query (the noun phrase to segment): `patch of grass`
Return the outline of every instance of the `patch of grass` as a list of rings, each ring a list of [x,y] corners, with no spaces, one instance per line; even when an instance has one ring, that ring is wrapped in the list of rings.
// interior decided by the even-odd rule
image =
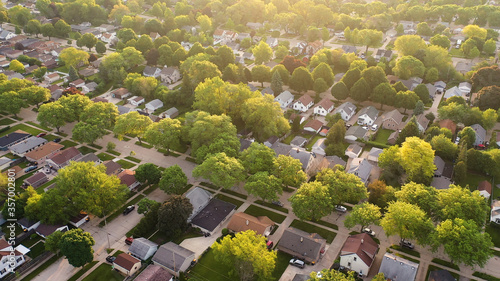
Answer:
[[[131,156],[127,156],[126,158],[125,156],[125,159],[138,163],[142,162],[141,161],[141,160]]]
[[[223,188],[222,187],[221,192],[235,196],[246,200],[248,196],[245,195],[231,190],[228,190]]]
[[[135,166],[136,164],[122,159],[117,161],[115,161],[123,167],[121,168],[128,169],[129,169]]]
[[[68,136],[68,134],[61,132],[54,132],[57,134],[61,136],[66,137]]]
[[[85,281],[120,281],[124,280],[124,276],[112,269],[111,265],[103,263],[93,271],[86,277],[82,280]]]
[[[14,120],[7,118],[2,119],[0,121],[0,125],[9,125],[15,123],[15,121],[12,121]]]
[[[103,147],[96,144],[90,144],[90,146],[95,148],[98,149],[102,149]]]
[[[254,203],[274,209],[280,211],[284,213],[288,213],[290,211],[287,208],[281,207],[271,203],[260,200],[258,200],[254,202]]]
[[[191,184],[186,185],[181,191],[180,194],[184,194],[186,192],[194,185]]]
[[[200,182],[200,186],[201,185],[205,187],[207,187],[214,190],[219,190],[220,188],[210,183],[204,182]]]
[[[390,248],[400,251],[413,256],[420,258],[420,253],[414,250],[409,249],[401,247],[402,246],[396,245],[391,245]]]
[[[135,144],[140,146],[146,148],[150,149],[154,147],[153,146],[145,143],[144,142],[140,143],[138,140],[136,143],[135,141]]]
[[[18,116],[13,116],[11,118],[15,119],[16,120],[21,121],[24,119],[22,117]]]
[[[328,227],[333,229],[338,230],[338,226],[337,225],[326,221],[320,220],[316,222],[315,223]]]
[[[18,124],[1,133],[0,132],[0,137],[4,136],[13,132],[17,130],[21,130],[25,132],[35,136],[44,131],[32,127],[25,124]]]
[[[125,136],[123,136],[122,139],[124,141],[130,141],[131,138],[129,138]]]
[[[158,185],[156,184],[154,185],[152,185],[147,189],[142,192],[147,195],[148,195],[158,188]]]
[[[494,223],[490,223],[490,224],[486,226],[485,231],[486,232],[491,236],[492,241],[495,246],[496,247],[500,247],[500,226],[499,226]]]
[[[194,158],[190,157],[186,157],[186,160],[193,163],[196,163],[196,160]]]
[[[107,223],[109,223],[120,215],[122,214],[126,207],[137,204],[137,203],[145,197],[145,196],[141,194],[132,200],[128,202],[127,202],[119,208],[109,216],[107,217],[106,222]],[[105,221],[104,220],[99,223],[99,226],[101,226],[101,227],[105,225]]]
[[[320,138],[325,138],[319,135],[315,135],[312,139],[310,139],[305,147],[308,151],[311,151],[312,147]]]
[[[45,252],[45,247],[44,243],[41,242],[30,248],[30,252],[28,254],[29,257],[33,259],[39,256],[44,252]]]
[[[106,150],[107,152],[112,154],[116,156],[120,156],[122,154],[120,152],[113,150]]]
[[[291,224],[290,226],[311,233],[316,233],[320,235],[322,237],[326,239],[327,243],[331,243],[334,239],[336,235],[337,234],[333,232],[325,229],[321,227],[316,226],[306,222],[295,219]]]
[[[96,156],[102,161],[113,160],[115,157],[106,153],[102,152],[104,153],[100,153]]]
[[[78,279],[85,273],[89,270],[96,264],[99,262],[97,261],[93,261],[91,262],[83,267],[83,268],[76,273],[70,278],[69,277],[68,281],[76,281]]]
[[[39,193],[43,193],[45,188],[49,186],[55,182],[55,179],[53,179],[49,181],[44,184],[38,188],[37,187],[37,192]]]
[[[451,51],[450,49],[449,54],[453,57],[467,58],[466,57],[464,53],[463,53],[461,49],[451,48]]]
[[[53,140],[61,137],[54,135],[50,134],[45,136],[44,137],[42,137],[48,141],[53,141]]]
[[[208,280],[231,281],[235,279],[228,274],[233,268],[217,261],[215,258],[214,252],[209,248],[200,258],[197,263],[192,269],[187,272],[189,279],[196,280]]]
[[[377,133],[377,135],[374,141],[375,142],[385,145],[387,144],[387,141],[391,133],[392,135],[393,131],[391,130],[380,128]]]
[[[33,279],[34,278],[43,271],[62,257],[56,255],[46,261],[28,275],[24,278],[23,277],[22,281],[28,281]]]
[[[477,189],[479,182],[481,182],[485,180],[488,180],[491,184],[491,177],[484,175],[483,175],[468,171],[465,181],[461,182],[460,185],[464,187],[468,186],[471,191],[477,190]]]
[[[73,147],[79,144],[77,143],[69,140],[65,140],[59,143],[65,146],[64,147],[65,149],[71,147]]]
[[[122,252],[124,251],[118,250],[112,255],[115,257],[116,257],[120,254],[125,252]]]
[[[280,224],[285,220],[286,216],[268,210],[257,206],[252,204],[244,211],[244,213],[257,217],[262,216],[266,216],[272,220],[273,221]]]
[[[47,131],[51,131],[52,129],[48,127],[40,125],[40,124],[30,121],[26,121],[28,122],[24,122],[30,125],[34,126],[40,129]]]
[[[421,262],[418,260],[405,255],[399,253],[395,253],[396,256],[403,258],[416,263],[418,264]]]
[[[97,151],[93,149],[85,146],[81,146],[81,147],[77,149],[84,155],[91,153],[93,153]]]
[[[446,261],[438,258],[434,258],[433,260],[432,258],[432,262],[454,269],[458,271],[460,271],[460,268],[456,265],[451,262]]]
[[[499,278],[489,275],[488,274],[476,271],[472,275],[476,277],[477,277],[490,281],[500,281],[500,278]]]
[[[214,197],[216,198],[229,203],[236,205],[236,209],[240,207],[244,202],[236,199],[234,199],[225,195],[221,194],[218,194]]]
[[[272,274],[273,279],[278,281],[288,266],[289,265],[289,261],[293,258],[292,256],[281,251],[277,251],[277,257],[274,270]]]
[[[39,241],[43,239],[41,237],[37,235],[36,238],[30,238],[23,241],[22,244],[23,245],[28,248],[32,247],[35,244]]]
[[[492,249],[492,252],[495,256],[500,257],[500,251],[499,251]]]

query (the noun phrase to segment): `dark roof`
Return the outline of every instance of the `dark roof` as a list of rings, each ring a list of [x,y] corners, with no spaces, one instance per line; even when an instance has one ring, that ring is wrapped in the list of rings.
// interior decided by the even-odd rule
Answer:
[[[59,228],[63,227],[64,226],[60,224],[56,225],[53,225],[41,224],[36,228],[36,232],[46,237],[53,233]]]
[[[430,281],[456,281],[456,280],[450,272],[446,270],[440,269],[442,270],[437,270],[431,271],[427,280]]]
[[[252,141],[245,139],[239,139],[240,143],[240,152],[241,152],[249,147],[252,143]]]
[[[158,265],[149,265],[146,269],[139,274],[134,280],[135,281],[168,281],[172,279],[173,275],[171,274],[166,270],[160,266]]]
[[[113,173],[121,168],[121,165],[111,160],[107,161],[106,161],[103,163],[106,168],[106,174],[108,175],[113,174]]]
[[[306,255],[310,257],[316,257],[322,249],[326,241],[319,235],[315,233],[311,234],[301,230],[292,227],[288,227],[284,232],[279,242],[278,246],[300,254],[304,256]]]
[[[39,172],[35,174],[24,180],[26,183],[36,188],[43,184],[41,181],[48,181],[48,179],[44,172]]]
[[[114,262],[114,264],[116,264],[125,269],[130,271],[133,267],[135,264],[140,262],[140,260],[132,256],[125,253],[120,253],[116,258]]]
[[[345,255],[356,254],[366,265],[370,267],[374,260],[378,249],[378,245],[369,235],[365,233],[349,236],[341,250],[341,255]]]
[[[188,258],[194,258],[195,253],[187,249],[172,242],[169,242],[159,247],[159,248],[151,260],[175,272],[182,270],[181,267]]]
[[[78,156],[79,159],[82,156],[79,150],[74,147],[71,147],[57,153],[53,156],[49,158],[53,162],[58,165],[64,164],[70,160],[73,159]]]
[[[293,147],[290,145],[279,142],[276,142],[270,147],[275,151],[276,155],[276,156],[283,155],[288,155],[290,151]]]
[[[203,228],[209,231],[213,231],[236,207],[236,206],[230,203],[216,199],[212,199],[207,206],[198,213],[192,220],[192,224]]]
[[[28,137],[31,136],[31,135],[22,131],[16,131],[12,133],[7,135],[0,138],[0,147],[5,147],[15,143]]]
[[[76,216],[70,219],[70,222],[77,223],[84,219],[85,219],[89,216],[87,215],[89,214],[81,213]]]
[[[25,217],[17,221],[18,224],[26,228],[28,228],[34,225],[40,221],[33,221],[28,219],[28,218]]]

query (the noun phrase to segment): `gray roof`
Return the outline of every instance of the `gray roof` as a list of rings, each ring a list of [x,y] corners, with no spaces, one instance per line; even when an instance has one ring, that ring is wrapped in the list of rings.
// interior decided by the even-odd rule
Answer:
[[[362,150],[362,147],[360,146],[356,143],[352,144],[351,143],[345,151],[346,152],[351,152],[357,155],[359,155]]]
[[[439,156],[435,156],[433,162],[436,167],[436,171],[440,174],[442,174],[444,170],[445,164],[444,160],[440,157]]]
[[[354,111],[355,111],[357,107],[353,104],[350,102],[345,102],[335,109],[335,113],[342,111],[349,115]]]
[[[383,149],[378,148],[374,147],[370,150],[369,155],[369,156],[373,156],[378,158],[379,156],[383,151]]]
[[[353,159],[353,160],[350,167],[348,171],[348,173],[353,174],[357,176],[365,183],[367,183],[369,177],[372,169],[373,165],[369,163],[367,159],[355,158],[357,159]]]
[[[212,197],[212,194],[204,189],[203,189],[199,187],[196,187],[192,189],[187,193],[186,193],[185,197],[189,199],[193,207],[193,211],[188,220],[189,221],[195,216],[208,204]]]
[[[392,254],[386,253],[383,258],[379,271],[380,272],[384,273],[385,278],[393,280],[400,280],[411,281],[415,280],[416,275],[419,265],[419,264],[410,261]]]
[[[342,49],[345,53],[356,53],[357,50],[355,46],[348,45],[344,45],[343,44]]]
[[[292,149],[290,152],[289,156],[300,161],[302,165],[302,169],[305,171],[310,161],[313,156],[310,152],[299,149]]]
[[[165,111],[165,114],[170,116],[176,113],[178,113],[178,109],[174,107],[173,107],[169,108],[169,109]]]
[[[275,152],[276,154],[276,156],[283,155],[288,155],[290,151],[293,147],[290,145],[279,142],[275,142],[271,147]]]
[[[174,67],[166,67],[165,69],[165,67],[161,70],[160,74],[163,75],[171,75],[178,70]]]
[[[287,249],[295,252],[300,254],[304,256],[316,257],[322,249],[322,247],[326,241],[323,237],[316,233],[312,234],[292,227],[288,227],[284,232],[279,242],[279,247]]]
[[[478,138],[478,137],[483,141],[485,140],[486,136],[486,130],[479,124],[475,124],[470,126],[475,132],[476,134],[476,142]]]
[[[345,161],[341,158],[337,156],[327,156],[325,157],[330,163],[329,167],[332,168],[336,165],[340,165],[344,167],[346,166],[346,161]]]
[[[0,160],[0,166],[4,165],[5,164],[10,162],[12,160],[6,157],[1,157]]]
[[[241,152],[247,149],[253,142],[251,140],[245,139],[241,139],[241,138],[239,139],[240,143],[240,149],[239,151]]]
[[[7,135],[0,138],[0,147],[5,147],[9,146],[14,143],[27,138],[31,135],[30,134],[20,131],[16,131],[12,133]]]
[[[120,115],[128,113],[131,111],[131,108],[120,105],[117,105],[117,108]]]
[[[31,137],[18,143],[10,147],[10,151],[14,153],[24,153],[47,142],[47,140],[43,138],[33,137]]]
[[[134,281],[170,281],[173,276],[166,270],[162,267],[158,265],[151,264],[134,279]]]
[[[222,222],[226,219],[229,214],[237,207],[230,203],[215,198],[210,201],[208,205],[204,208],[192,219],[191,223],[194,225],[207,230],[211,232]]]
[[[84,155],[75,162],[100,162],[100,159],[93,153],[89,153],[85,155]]]
[[[262,91],[261,89],[261,93],[262,95],[266,94],[273,95],[274,97],[274,92],[270,87],[266,87],[268,88],[264,88]]]
[[[158,68],[156,67],[146,66],[144,70],[143,71],[144,74],[147,75],[154,75]]]
[[[440,88],[445,89],[447,84],[443,81],[438,81],[434,83],[434,85],[436,88]]]
[[[156,253],[152,259],[154,262],[159,264],[175,272],[178,272],[183,264],[187,259],[194,259],[195,253],[187,249],[172,242],[169,242],[161,246],[160,246]]]
[[[275,100],[288,101],[289,99],[293,99],[294,98],[293,94],[290,93],[292,92],[286,91],[285,91],[281,93],[275,98]]]
[[[383,119],[383,121],[390,119],[392,119],[398,124],[400,124],[402,122],[403,116],[397,109],[395,109],[391,111],[387,113],[386,113]]]
[[[363,138],[366,134],[367,132],[368,131],[360,126],[351,126],[346,132],[345,136],[349,136],[351,135],[356,137],[357,138]]]
[[[454,96],[458,96],[462,97],[463,93],[459,89],[457,86],[454,86],[446,91],[443,97],[446,99],[447,99]]]
[[[365,114],[371,118],[373,120],[375,120],[377,117],[379,113],[379,112],[375,107],[371,106],[368,106],[360,110],[359,115],[360,116],[364,115]]]
[[[150,248],[155,248],[159,245],[147,239],[140,237],[142,238],[135,238],[129,248],[129,252],[135,256],[143,260],[148,259],[147,255]]]
[[[147,106],[151,106],[155,108],[159,108],[163,107],[163,103],[162,101],[158,99],[155,99],[146,104],[146,108]]]
[[[296,146],[301,147],[306,143],[307,139],[304,139],[306,138],[300,136],[296,136],[290,143],[292,145]]]

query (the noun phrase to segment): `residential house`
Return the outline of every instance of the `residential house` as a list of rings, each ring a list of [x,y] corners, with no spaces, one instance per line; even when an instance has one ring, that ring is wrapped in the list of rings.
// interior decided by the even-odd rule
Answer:
[[[130,169],[125,169],[120,173],[118,175],[119,180],[120,178],[121,184],[127,185],[126,186],[130,189],[128,190],[132,190],[134,189],[140,185],[140,184],[139,180],[138,182],[135,176],[135,171],[129,170]]]
[[[470,126],[475,132],[475,139],[474,146],[483,145],[486,140],[486,130],[479,124],[475,124]]]
[[[437,270],[430,271],[429,276],[427,280],[430,281],[456,281],[456,279],[449,271],[442,269],[435,269]]]
[[[291,145],[285,144],[278,141],[279,142],[276,142],[270,147],[275,151],[276,155],[276,156],[283,155],[287,156],[293,148]]]
[[[306,54],[311,56],[313,55],[321,49],[322,49],[323,45],[321,41],[317,40],[318,41],[310,42],[309,42],[305,48],[305,52]]]
[[[163,266],[167,271],[175,276],[179,276],[179,273],[187,270],[195,261],[195,253],[187,249],[172,242],[168,242],[167,244],[161,245],[156,253],[153,257],[152,260],[155,265]]]
[[[276,136],[273,136],[269,137],[266,141],[265,140],[263,144],[270,148],[277,142],[278,142],[279,138]]]
[[[436,88],[438,92],[443,93],[445,91],[446,87],[447,84],[443,81],[438,81],[434,83],[434,85]]]
[[[492,193],[492,186],[490,182],[486,180],[481,182],[478,185],[478,190],[481,195],[487,199],[489,199]]]
[[[23,231],[27,232],[35,229],[39,226],[41,222],[39,221],[33,221],[26,218],[23,218],[19,220],[18,219],[17,223],[23,230]]]
[[[11,162],[12,164],[12,159],[5,157],[0,157],[0,171],[2,171],[10,167]]]
[[[253,230],[256,234],[261,235],[267,237],[271,232],[275,224],[273,221],[266,216],[255,217],[251,215],[242,212],[238,212],[233,215],[229,221],[227,228],[231,231],[236,232],[240,232],[249,230]]]
[[[108,24],[102,24],[98,27],[97,28],[98,30],[104,33],[105,32],[110,32],[116,30],[116,27],[114,25]]]
[[[292,227],[288,227],[284,232],[277,246],[279,250],[284,252],[292,256],[296,257],[305,261],[305,262],[315,264],[325,252],[326,240],[318,234],[314,233],[309,233]]]
[[[146,269],[141,272],[134,280],[135,281],[173,281],[173,275],[169,273],[169,272],[159,265],[151,264],[152,265],[148,265]]]
[[[360,146],[356,143],[352,144],[351,143],[345,151],[345,155],[349,157],[350,158],[358,158],[362,151],[362,147]]]
[[[493,199],[491,204],[490,221],[495,223],[500,224],[500,200],[494,199]]]
[[[340,255],[340,265],[348,269],[356,272],[360,275],[365,276],[367,275],[374,261],[379,248],[379,246],[369,235],[365,233],[360,234],[352,235],[348,237],[341,250]]]
[[[144,70],[143,71],[143,75],[147,77],[151,77],[158,78],[160,76],[161,70],[160,68],[150,66],[146,66]]]
[[[273,100],[279,103],[281,108],[284,109],[286,108],[293,102],[294,98],[293,93],[292,95],[289,91],[285,91],[281,93]]]
[[[352,160],[350,167],[347,172],[348,173],[353,174],[359,177],[363,183],[368,184],[368,182],[371,172],[373,168],[373,165],[369,163],[367,159],[361,158],[356,158]]]
[[[145,105],[146,110],[151,113],[157,110],[158,109],[163,107],[163,103],[162,101],[158,99],[154,99]]]
[[[377,61],[384,56],[385,50],[383,49],[378,49],[374,56],[374,57]]]
[[[100,39],[102,41],[105,43],[110,44],[112,44],[119,40],[115,32],[111,33],[108,32],[104,33],[103,33]]]
[[[369,125],[369,126],[373,125],[376,120],[378,116],[379,112],[376,108],[372,106],[368,106],[360,110],[357,122],[360,125]]]
[[[461,83],[460,83],[458,87],[460,91],[461,91],[466,94],[466,95],[470,93],[472,89],[472,85],[468,82],[463,82]]]
[[[235,64],[240,64],[244,65],[245,63],[244,58],[241,56],[235,56]]]
[[[145,102],[145,101],[144,97],[138,96],[134,96],[126,100],[129,102],[129,103],[135,106],[138,106]]]
[[[57,73],[46,73],[44,77],[46,82],[51,83],[53,83],[60,79],[60,75]]]
[[[439,126],[442,128],[446,128],[448,129],[452,132],[453,136],[456,132],[457,125],[451,120],[449,119],[439,120]]]
[[[326,156],[325,158],[329,163],[329,168],[335,168],[336,165],[341,165],[339,166],[345,167],[347,163],[346,161],[345,161],[341,158],[337,156]]]
[[[48,166],[49,166],[54,169],[58,170],[68,165],[69,165],[70,161],[76,161],[76,160],[81,158],[82,156],[81,152],[77,149],[75,147],[71,147],[56,153],[52,156],[47,159],[46,161]]]
[[[35,230],[38,235],[45,239],[50,235],[55,232],[58,231],[64,232],[69,230],[68,226],[66,225],[59,224],[55,225],[41,224]]]
[[[85,94],[95,91],[98,85],[96,82],[85,83],[81,88],[82,88],[82,92]],[[108,102],[107,100],[104,102]]]
[[[399,135],[399,131],[395,130],[397,131],[395,131],[389,135],[389,137],[387,141],[388,144],[393,145],[395,144],[397,140]]]
[[[441,177],[443,174],[445,166],[445,164],[444,160],[440,157],[436,155],[434,158],[433,163],[434,164],[436,168],[434,172],[434,176],[437,177]]]
[[[325,142],[326,138],[321,138],[317,140],[315,144],[313,144],[311,151],[317,155],[326,156],[326,152],[325,151],[326,147]]]
[[[27,153],[41,146],[46,143],[47,143],[47,140],[43,138],[34,137],[30,137],[9,147],[10,152],[15,155],[22,157]]]
[[[302,165],[302,168],[306,174],[313,174],[315,171],[325,167],[329,164],[328,163],[324,163],[320,162],[320,161],[314,153],[309,152],[302,149],[297,148],[289,151],[289,156],[300,161]],[[320,158],[323,159],[323,157]]]
[[[357,108],[355,105],[350,102],[346,102],[342,104],[333,111],[335,113],[333,114],[340,113],[341,117],[344,121],[349,121],[355,113]]]
[[[305,122],[306,120],[306,118],[302,115],[294,113],[292,113],[289,118],[289,123],[293,124],[294,121],[295,123],[295,119],[299,118],[299,124],[301,124]]]
[[[431,83],[428,83],[424,85],[427,87],[429,93],[429,97],[432,99],[434,99],[436,94],[438,93],[438,89],[432,84]]]
[[[345,137],[345,140],[352,143],[358,139],[363,139],[367,140],[368,139],[367,134],[368,130],[363,128],[360,126],[352,126],[347,130],[344,139]]]
[[[250,146],[253,142],[253,140],[244,139],[240,138],[239,140],[240,144],[240,148],[239,151],[242,152],[248,148],[250,147]]]
[[[446,91],[443,97],[445,99],[447,99],[453,97],[453,96],[464,97],[464,93],[456,86],[453,87],[447,90]]]
[[[0,138],[0,151],[5,151],[9,149],[12,146],[27,139],[32,136],[32,135],[20,130],[16,130],[16,131],[9,134]]]
[[[181,79],[182,77],[180,72],[177,68],[173,67],[165,67],[161,70],[160,75],[160,80],[164,83],[171,84],[175,83]]]
[[[382,127],[385,129],[393,130],[397,130],[401,124],[403,119],[403,115],[396,109],[395,109],[391,111],[382,116],[383,120],[382,123]]]
[[[12,60],[16,59],[20,56],[23,55],[23,51],[21,50],[9,50],[5,52],[4,51],[4,55],[8,58]]]
[[[117,98],[123,100],[125,98],[130,96],[132,94],[127,90],[129,89],[123,88],[118,88],[112,91],[111,90],[111,95],[113,98]]]
[[[152,40],[153,41],[161,37],[159,33],[155,32],[151,32],[150,35],[150,37]]]
[[[102,161],[93,153],[89,153],[85,155],[84,155],[80,158],[74,161],[79,162],[94,162],[95,166],[96,165],[102,164]]]
[[[315,106],[313,110],[314,114],[319,114],[317,115],[325,116],[333,111],[334,107],[334,103],[329,99],[323,99]]]
[[[263,96],[267,94],[272,95],[270,96],[274,97],[274,91],[270,88],[272,87],[268,87],[264,88],[262,91],[261,89],[261,93]]]
[[[256,30],[264,26],[263,25],[262,23],[253,22],[249,22],[245,25],[251,29]]]
[[[307,139],[303,137],[299,136],[295,136],[290,143],[291,146],[293,147],[300,148],[305,146],[307,142]]]
[[[214,198],[190,221],[193,226],[199,227],[202,231],[210,233],[214,232],[216,228],[224,222],[233,212],[237,207],[233,204]]]
[[[146,260],[153,256],[155,252],[156,252],[158,248],[158,244],[154,243],[147,239],[140,237],[142,238],[135,238],[129,248],[129,253],[134,256],[142,260]]]
[[[305,112],[309,109],[314,105],[314,101],[309,95],[305,94],[304,93],[293,105],[293,109],[296,110],[303,112]]]
[[[474,65],[472,62],[468,61],[459,61],[455,66],[456,71],[457,71],[460,73],[465,75],[468,72],[472,70],[472,68]]]
[[[111,160],[107,160],[109,161],[104,161],[103,164],[106,168],[106,174],[109,175],[115,175],[117,176],[121,171],[121,165]]]
[[[28,161],[33,162],[37,162],[39,166],[40,165],[44,165],[46,160],[62,150],[64,146],[58,143],[52,142],[48,142],[43,145],[29,152],[24,155]]]
[[[21,244],[16,246],[15,248],[8,242],[4,239],[0,239],[0,278],[3,278],[7,276],[12,274],[16,268],[25,263],[26,259],[25,256],[30,250]]]
[[[7,30],[3,30],[0,34],[0,40],[9,40],[16,36],[16,34],[12,32]]]
[[[66,48],[60,47],[58,48],[57,48],[50,50],[49,54],[53,56],[54,57],[59,57],[60,53]]]
[[[185,197],[189,199],[193,207],[193,210],[191,214],[188,219],[189,223],[202,209],[206,207],[212,198],[212,194],[204,189],[203,189],[199,187],[195,187],[187,192],[185,196]]]
[[[427,130],[428,125],[430,122],[425,116],[423,113],[419,115],[418,115],[416,119],[418,128],[421,133],[425,132],[426,128]]]
[[[86,222],[90,220],[88,214],[84,212],[79,212],[81,213],[74,217],[69,220],[69,224],[70,224],[78,228]]]
[[[325,128],[321,130],[319,134],[321,136],[327,137],[326,136],[328,135],[329,129]]]
[[[119,113],[119,115],[122,115],[130,112],[133,110],[129,107],[127,107],[120,105],[116,105],[117,109]]]
[[[119,272],[127,276],[131,276],[135,274],[141,267],[141,260],[137,259],[132,256],[125,253],[122,253],[117,256],[113,263],[113,268]]]
[[[36,189],[37,188],[48,182],[48,179],[45,173],[41,172],[38,172],[33,175],[27,178],[23,181],[27,186],[31,186]]]
[[[385,278],[388,280],[398,280],[413,281],[415,280],[419,265],[418,263],[413,262],[391,253],[385,253],[382,259],[382,262],[380,266],[379,273],[383,273]]]
[[[416,29],[415,31],[416,25],[414,22],[410,21],[400,21],[399,24],[401,24],[403,26],[404,34],[416,34]]]
[[[266,41],[266,42],[271,48],[275,48],[278,44],[278,39],[273,37],[268,37]]]
[[[379,156],[383,151],[383,149],[378,148],[374,147],[373,146],[369,152],[368,157],[369,162],[370,161],[377,162],[378,164]]]
[[[178,108],[172,107],[171,108],[162,113],[160,113],[159,117],[162,118],[168,118],[172,119],[178,116],[179,114]]]
[[[345,53],[355,53],[357,52],[357,48],[354,46],[348,45],[344,45],[343,44],[342,49],[344,52]]]
[[[317,119],[313,119],[315,120],[310,120],[304,127],[304,131],[306,131],[317,134],[321,129],[323,127],[323,123]]]

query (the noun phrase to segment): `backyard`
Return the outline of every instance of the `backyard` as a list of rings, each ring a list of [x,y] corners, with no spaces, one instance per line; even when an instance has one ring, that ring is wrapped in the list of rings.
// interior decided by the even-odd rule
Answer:
[[[91,272],[88,276],[83,279],[83,281],[122,281],[124,278],[121,274],[116,271],[112,269],[111,265],[107,264],[101,264],[101,265]]]
[[[378,132],[376,137],[374,141],[375,142],[385,145],[387,144],[387,141],[389,137],[393,132],[392,130],[384,129],[380,128]]]

